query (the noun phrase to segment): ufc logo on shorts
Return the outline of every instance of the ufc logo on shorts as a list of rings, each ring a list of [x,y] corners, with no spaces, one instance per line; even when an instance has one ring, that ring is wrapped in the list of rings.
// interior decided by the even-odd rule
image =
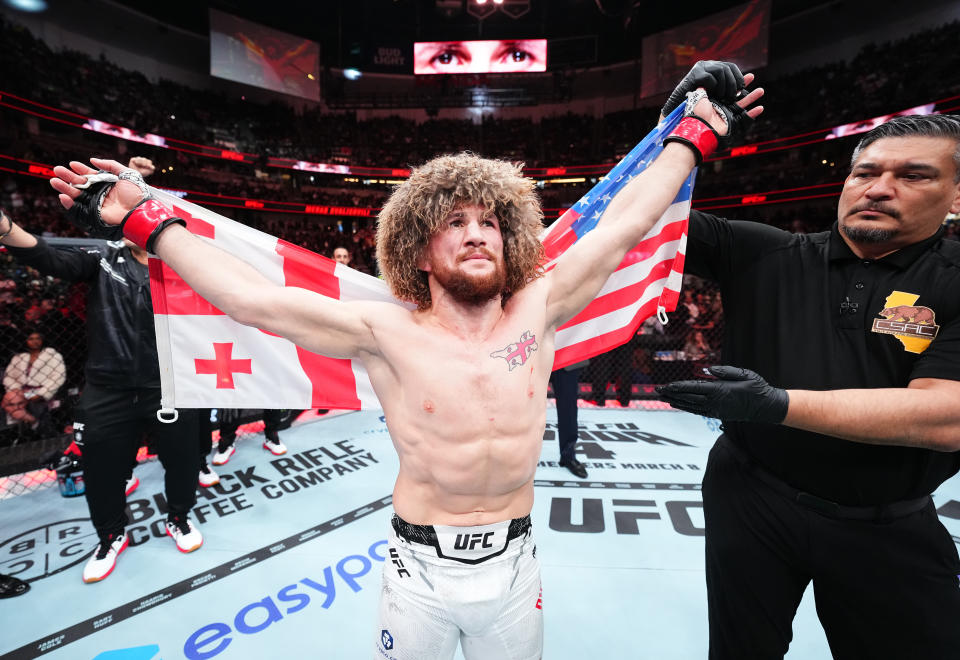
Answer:
[[[399,556],[398,551],[394,548],[389,548],[389,554],[392,562],[397,568],[398,575],[401,577],[410,577],[409,571],[405,568],[403,563]]]
[[[468,549],[473,550],[479,543],[481,548],[490,548],[494,546],[489,542],[489,538],[493,536],[494,532],[488,532],[486,533],[458,534],[455,539],[454,548],[458,550]]]

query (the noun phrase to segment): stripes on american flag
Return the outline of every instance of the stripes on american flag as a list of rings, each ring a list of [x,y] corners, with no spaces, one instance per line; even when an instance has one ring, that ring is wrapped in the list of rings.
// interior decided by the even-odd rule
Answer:
[[[696,173],[694,169],[671,205],[639,244],[628,253],[593,301],[575,317],[557,330],[555,369],[579,362],[628,342],[646,318],[676,309],[681,285],[691,196]],[[654,160],[663,148],[663,140],[675,127],[682,117],[682,104],[638,144],[591,190],[547,229],[542,237],[549,269],[563,252],[596,226],[608,205],[619,192]]]

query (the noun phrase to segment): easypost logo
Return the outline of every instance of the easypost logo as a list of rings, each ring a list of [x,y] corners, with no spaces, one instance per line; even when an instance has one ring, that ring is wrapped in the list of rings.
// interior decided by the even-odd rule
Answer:
[[[374,543],[364,552],[345,556],[336,563],[323,568],[293,584],[281,586],[273,594],[243,605],[232,617],[212,622],[197,629],[187,638],[183,648],[184,656],[190,660],[207,660],[223,652],[234,642],[242,645],[243,637],[259,633],[274,625],[282,625],[284,619],[318,602],[322,609],[331,609],[339,594],[362,591],[364,585],[358,580],[370,572],[375,563],[385,562],[386,556],[379,553],[379,548],[388,544],[385,539]],[[381,641],[390,643],[392,649],[393,638],[385,629],[381,635]]]
[[[34,528],[4,541],[0,546],[0,572],[16,576],[25,580],[41,579],[60,572],[81,563],[93,550],[97,541],[91,522],[86,518],[64,520]]]

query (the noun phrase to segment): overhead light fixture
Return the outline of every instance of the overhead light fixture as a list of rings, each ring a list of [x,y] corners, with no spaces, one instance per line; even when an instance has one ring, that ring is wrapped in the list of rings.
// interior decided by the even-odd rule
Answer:
[[[348,68],[343,70],[343,75],[346,79],[351,80],[356,80],[362,77],[362,72],[355,68]]]
[[[493,0],[498,4],[502,5],[501,11],[516,20],[530,11],[530,0]]]
[[[46,0],[4,0],[2,3],[16,10],[33,13],[45,11],[48,7]]]
[[[497,11],[498,7],[493,4],[488,4],[486,0],[470,0],[467,4],[467,13],[477,19],[481,21],[491,16]]]

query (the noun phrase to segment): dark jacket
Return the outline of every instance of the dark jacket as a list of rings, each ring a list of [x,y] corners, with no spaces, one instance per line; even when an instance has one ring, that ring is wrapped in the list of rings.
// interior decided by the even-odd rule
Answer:
[[[152,302],[150,294],[148,268],[136,261],[129,248],[119,243],[105,243],[100,246],[85,246],[81,248],[54,248],[38,236],[38,244],[32,248],[6,247],[11,255],[20,262],[34,268],[43,274],[70,281],[86,281],[90,287],[87,302],[87,337],[88,357],[85,368],[86,382],[100,386],[114,388],[146,387],[159,388],[160,382]]]

